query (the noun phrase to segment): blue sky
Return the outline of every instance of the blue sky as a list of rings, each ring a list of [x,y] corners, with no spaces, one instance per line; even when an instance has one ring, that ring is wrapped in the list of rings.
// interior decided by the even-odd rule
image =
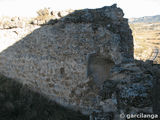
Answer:
[[[45,7],[49,7],[54,10],[62,10],[71,8],[72,9],[94,8],[96,8],[111,5],[115,3],[117,3],[118,7],[121,7],[123,10],[125,14],[125,17],[129,18],[134,17],[150,16],[153,15],[160,14],[160,0],[0,0],[0,16],[37,16],[36,11],[40,9]]]

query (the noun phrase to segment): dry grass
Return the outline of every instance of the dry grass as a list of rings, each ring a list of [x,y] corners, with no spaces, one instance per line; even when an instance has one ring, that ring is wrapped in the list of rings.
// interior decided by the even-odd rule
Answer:
[[[146,60],[149,58],[146,56],[151,56],[148,54],[152,54],[151,49],[154,49],[156,47],[160,48],[160,23],[133,23],[135,24],[130,24],[130,28],[132,29],[132,32],[134,40],[134,54],[135,58],[140,58],[142,60]],[[155,60],[158,61],[159,64],[160,58],[158,58]],[[144,55],[145,54],[147,55]]]

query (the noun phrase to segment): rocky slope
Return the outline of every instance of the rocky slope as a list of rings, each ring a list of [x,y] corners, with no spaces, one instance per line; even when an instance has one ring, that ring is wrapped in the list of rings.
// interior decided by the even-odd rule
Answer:
[[[159,98],[153,98],[152,92],[154,84],[158,77],[158,73],[152,73],[152,67],[156,66],[155,68],[157,71],[157,66],[151,63],[145,63],[141,61],[135,61],[133,57],[133,39],[131,30],[129,27],[127,19],[123,18],[123,11],[115,5],[114,5],[96,9],[91,9],[77,10],[63,17],[63,16],[58,19],[48,20],[52,15],[43,19],[36,18],[31,20],[31,22],[25,22],[24,26],[15,25],[16,21],[10,21],[10,24],[2,28],[0,32],[2,36],[0,38],[1,49],[0,58],[0,73],[16,80],[22,84],[27,86],[31,89],[64,106],[75,110],[79,110],[84,114],[90,115],[90,120],[121,120],[120,114],[139,113],[141,112],[146,113],[155,113],[159,110],[153,105],[158,104]],[[12,22],[14,27],[9,27]],[[155,95],[160,94],[155,92]],[[3,27],[5,22],[3,22]]]

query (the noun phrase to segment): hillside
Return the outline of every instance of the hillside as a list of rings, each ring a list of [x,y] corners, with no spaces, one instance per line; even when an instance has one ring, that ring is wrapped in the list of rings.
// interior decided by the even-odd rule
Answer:
[[[159,52],[160,46],[160,23],[133,23],[135,24],[130,24],[130,28],[131,27],[134,40],[134,58],[140,60],[152,60],[156,63],[160,64],[160,56]]]
[[[156,15],[154,16],[148,16],[137,18],[130,18],[129,21],[131,23],[153,23],[160,22],[160,15]]]

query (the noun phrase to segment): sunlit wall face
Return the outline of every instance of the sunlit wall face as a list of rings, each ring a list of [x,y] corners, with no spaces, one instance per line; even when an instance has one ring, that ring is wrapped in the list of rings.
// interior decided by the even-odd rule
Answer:
[[[137,17],[153,15],[160,14],[160,0],[0,0],[0,16],[36,16],[36,12],[37,10],[45,7],[49,7],[54,10],[59,10],[70,9],[77,9],[90,8],[94,8],[111,5],[115,3],[117,3],[118,6],[122,8],[125,14],[125,17]]]

